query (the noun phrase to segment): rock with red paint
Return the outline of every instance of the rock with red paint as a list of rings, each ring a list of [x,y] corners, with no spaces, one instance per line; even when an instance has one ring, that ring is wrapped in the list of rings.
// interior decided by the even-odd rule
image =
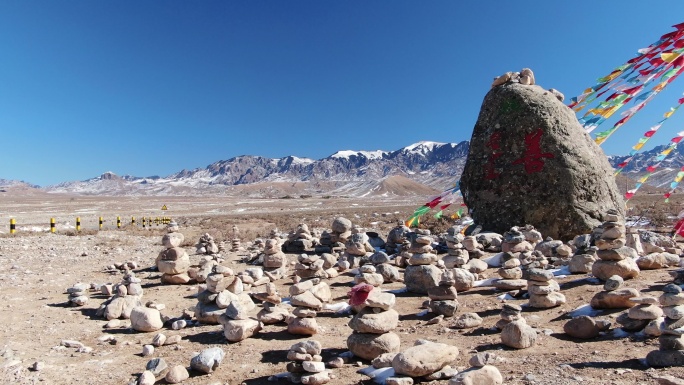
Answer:
[[[600,214],[613,207],[618,208],[619,217],[624,217],[624,203],[613,176],[613,170],[603,152],[582,127],[573,111],[542,87],[505,81],[489,91],[484,100],[471,138],[468,156],[461,179],[460,188],[475,225],[480,225],[483,231],[503,232],[522,223],[531,225],[542,234],[565,242],[580,234],[586,234],[603,221]]]

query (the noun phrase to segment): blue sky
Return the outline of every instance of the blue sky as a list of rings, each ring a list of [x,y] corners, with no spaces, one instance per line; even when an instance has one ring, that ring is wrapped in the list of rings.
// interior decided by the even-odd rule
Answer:
[[[7,1],[0,2],[0,178],[22,180],[41,185],[91,178],[107,171],[138,176],[165,175],[245,154],[279,157],[290,155],[320,159],[340,150],[395,150],[421,140],[452,142],[469,141],[482,101],[494,76],[525,67],[533,68],[539,85],[560,90],[569,99],[594,83],[682,21],[684,1],[646,2],[544,1],[493,2],[471,1],[200,1]],[[626,154],[634,143],[682,95],[684,80],[677,79],[603,146],[607,154]],[[669,120],[650,144],[663,144],[684,128],[684,115]]]

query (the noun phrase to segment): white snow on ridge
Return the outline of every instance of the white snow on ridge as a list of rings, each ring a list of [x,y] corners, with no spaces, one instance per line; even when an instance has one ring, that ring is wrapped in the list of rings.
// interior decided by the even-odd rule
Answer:
[[[445,145],[446,143],[427,141],[421,141],[408,146],[401,149],[410,152],[419,153],[417,152],[423,153],[427,150],[428,151],[432,151],[436,145],[437,146]]]
[[[361,156],[365,157],[369,159],[379,159],[383,157],[383,155],[388,154],[388,152],[380,150],[370,151],[359,151],[347,150],[343,150],[335,153],[330,156],[330,158],[349,158],[353,156]]]
[[[301,158],[294,156],[289,156],[292,160],[291,164],[295,165],[298,164],[302,164],[307,165],[315,162],[315,160],[308,158]],[[284,160],[288,158],[287,156],[286,158],[283,158],[277,160],[279,161]]]

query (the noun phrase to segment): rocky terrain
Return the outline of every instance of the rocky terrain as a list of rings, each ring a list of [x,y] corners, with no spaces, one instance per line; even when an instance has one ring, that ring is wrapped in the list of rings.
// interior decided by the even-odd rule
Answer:
[[[116,230],[109,221],[105,230],[97,232],[92,223],[79,236],[65,223],[53,234],[20,227],[17,235],[0,237],[0,293],[4,310],[0,315],[3,326],[0,349],[3,383],[22,384],[120,384],[135,383],[152,358],[163,358],[169,367],[180,366],[190,374],[183,384],[255,384],[290,383],[277,375],[285,374],[289,348],[299,341],[316,340],[321,342],[323,363],[346,354],[351,315],[323,309],[317,312],[318,332],[312,336],[291,335],[284,324],[265,325],[255,336],[238,342],[227,342],[222,325],[203,324],[186,317],[189,326],[175,330],[170,322],[192,312],[197,304],[198,284],[162,285],[154,260],[163,248],[160,242],[164,227],[158,225],[144,231],[138,226]],[[623,310],[597,310],[587,314],[611,323],[610,329],[586,340],[567,336],[563,327],[574,315],[583,313],[593,296],[605,289],[603,284],[589,274],[559,275],[555,278],[567,302],[547,310],[528,307],[526,298],[506,296],[507,291],[484,286],[458,293],[459,308],[454,317],[438,317],[422,308],[427,295],[402,291],[404,282],[383,283],[382,290],[397,290],[394,308],[399,317],[393,332],[399,336],[403,351],[421,338],[457,347],[458,353],[449,365],[460,372],[470,367],[470,358],[478,352],[494,354],[490,361],[500,372],[506,384],[667,384],[663,378],[684,377],[684,368],[650,368],[645,359],[648,353],[658,349],[658,339],[639,332],[624,332],[615,321]],[[302,199],[249,204],[253,216],[233,212],[220,200],[188,198],[162,202],[159,198],[134,199],[110,198],[71,199],[52,194],[31,199],[20,195],[9,204],[2,202],[0,212],[21,210],[20,223],[37,223],[54,210],[74,213],[79,210],[103,213],[109,219],[114,211],[121,214],[159,210],[160,203],[168,205],[186,240],[181,246],[189,254],[192,265],[203,259],[194,246],[204,232],[213,233],[217,241],[231,238],[233,224],[239,225],[243,247],[277,227],[285,233],[295,230],[300,223],[308,223],[311,229],[329,229],[333,218],[343,215],[386,239],[399,218],[405,217],[416,203],[389,202],[368,208],[364,200],[325,200],[326,207],[313,204],[306,210],[292,211],[293,207],[307,201]],[[69,306],[67,289],[79,282],[98,285],[121,282],[124,274],[108,266],[130,262],[144,292],[142,303],[162,304],[160,313],[170,320],[157,332],[137,332],[126,319],[113,323],[95,313],[108,298],[100,292],[88,290],[89,300],[82,306]],[[523,350],[505,346],[495,326],[501,319],[502,304],[521,306],[521,314],[537,336],[535,344]],[[646,296],[658,296],[666,284],[672,282],[671,268],[643,270],[637,279],[626,280],[624,285]],[[373,384],[373,380],[357,371],[369,367],[371,362],[360,358],[344,359],[344,365],[329,370],[334,384]],[[209,374],[190,368],[191,357],[205,349],[219,347],[226,353],[222,363]],[[353,270],[325,280],[331,290],[331,304],[345,303],[356,279]],[[221,265],[239,273],[255,266],[243,263],[245,252],[224,250]],[[465,313],[476,313],[481,319],[479,326],[458,330],[456,318]],[[144,346],[151,344],[159,331],[172,343],[155,347],[151,355],[143,356]],[[290,278],[274,281],[278,292],[285,298],[293,284]],[[499,278],[496,267],[484,270],[481,278]],[[446,380],[421,380],[425,383],[448,384]],[[289,260],[296,260],[298,254],[287,253]],[[232,208],[243,205],[232,202]]]

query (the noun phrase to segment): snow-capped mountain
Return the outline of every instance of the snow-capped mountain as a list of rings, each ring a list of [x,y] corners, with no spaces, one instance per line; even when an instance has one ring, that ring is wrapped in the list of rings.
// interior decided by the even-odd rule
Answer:
[[[276,186],[280,183],[304,182],[309,193],[316,192],[321,193],[339,191],[349,195],[363,195],[374,191],[388,194],[386,185],[396,185],[397,180],[378,188],[385,179],[395,176],[403,176],[407,180],[441,190],[451,185],[460,177],[468,152],[469,142],[465,141],[457,144],[424,141],[393,151],[339,151],[325,158],[317,160],[292,156],[276,159],[248,155],[240,156],[216,162],[204,168],[180,171],[166,177],[149,177],[119,176],[111,172],[107,172],[98,177],[79,182],[66,182],[44,188],[50,192],[109,195],[164,194],[231,194],[246,185],[269,184]],[[252,189],[263,194],[264,189]]]
[[[636,154],[630,161],[628,156],[609,156],[609,161],[614,168],[629,159],[629,162],[622,172],[623,175],[635,180],[649,173],[648,166],[656,166],[652,174],[645,183],[657,187],[668,187],[678,173],[684,165],[684,143],[680,143],[661,163],[656,159],[667,146],[665,145],[657,146],[651,150]]]

